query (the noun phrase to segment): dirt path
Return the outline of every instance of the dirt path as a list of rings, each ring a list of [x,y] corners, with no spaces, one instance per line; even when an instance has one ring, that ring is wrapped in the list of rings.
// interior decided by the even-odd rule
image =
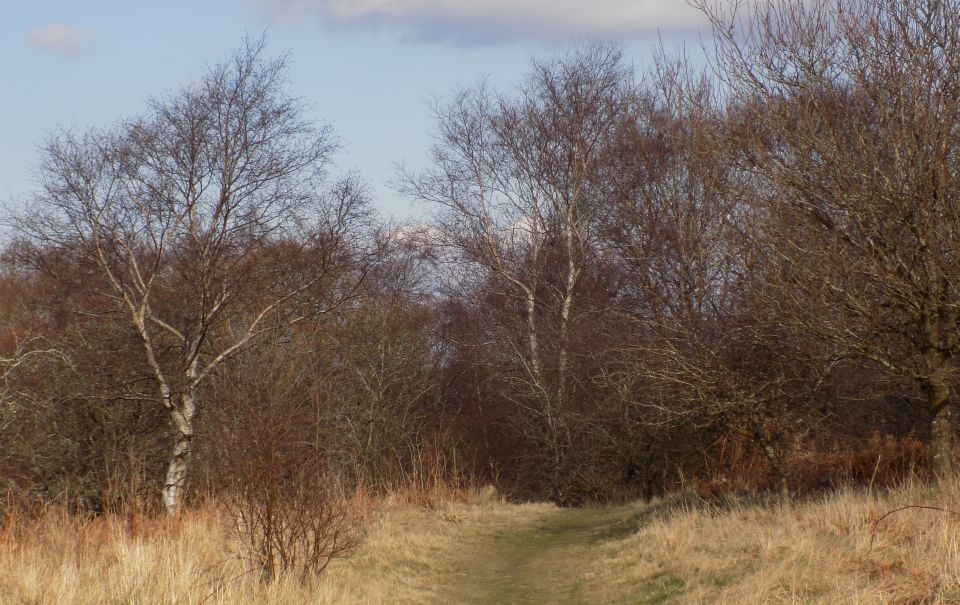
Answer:
[[[463,555],[455,562],[459,581],[448,589],[448,602],[466,605],[493,604],[587,604],[595,602],[585,590],[582,564],[595,554],[595,550],[603,541],[622,536],[637,524],[632,519],[637,509],[621,508],[604,508],[562,509],[550,507],[537,509],[507,521],[501,521],[475,537],[462,550]]]

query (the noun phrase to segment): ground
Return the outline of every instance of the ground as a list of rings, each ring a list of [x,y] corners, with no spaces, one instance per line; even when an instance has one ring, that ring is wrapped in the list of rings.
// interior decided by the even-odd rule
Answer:
[[[176,518],[109,515],[89,520],[54,507],[38,518],[8,519],[0,526],[0,604],[179,605],[333,605],[625,604],[655,605],[771,603],[960,604],[960,522],[949,511],[960,511],[960,485],[943,488],[915,485],[889,491],[847,490],[783,506],[761,501],[703,501],[692,495],[620,506],[560,508],[550,504],[518,504],[490,498],[433,501],[419,504],[379,502],[369,507],[363,544],[348,557],[333,561],[320,578],[302,583],[294,575],[266,584],[240,553],[229,515],[216,503]],[[884,514],[910,504],[930,507]]]
[[[578,603],[593,604],[585,581],[582,562],[589,559],[592,550],[600,543],[613,537],[620,537],[633,512],[630,508],[597,509],[593,508],[571,509],[544,507],[504,523],[494,524],[475,534],[454,565],[463,579],[446,590],[445,598],[451,603],[476,604],[505,603],[530,604]]]
[[[960,603],[960,527],[949,516],[906,513],[890,517],[874,530],[874,523],[887,511],[912,501],[951,503],[960,497],[960,491],[939,492],[910,488],[883,495],[852,492],[834,494],[784,507],[771,503],[737,501],[712,503],[683,498],[619,506],[562,508],[547,504],[446,505],[432,511],[395,511],[386,516],[371,531],[368,542],[357,555],[334,566],[327,580],[332,602],[475,605],[486,604],[616,604],[649,605],[699,603]]]

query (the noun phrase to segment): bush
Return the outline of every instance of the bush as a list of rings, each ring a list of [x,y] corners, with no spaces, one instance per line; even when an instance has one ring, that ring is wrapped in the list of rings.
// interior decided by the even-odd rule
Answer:
[[[271,464],[261,466],[263,472],[240,483],[229,499],[230,512],[242,547],[240,555],[260,572],[263,580],[269,582],[281,575],[294,574],[304,583],[321,573],[332,559],[344,554],[357,545],[360,537],[358,526],[345,501],[324,483],[317,469],[305,468],[292,473],[278,476]]]

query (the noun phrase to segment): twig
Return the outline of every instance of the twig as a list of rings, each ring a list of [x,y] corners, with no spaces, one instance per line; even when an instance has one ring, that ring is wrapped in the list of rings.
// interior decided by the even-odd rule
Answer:
[[[896,513],[911,509],[929,510],[942,512],[957,516],[960,516],[960,512],[933,506],[925,505],[908,505],[887,512],[881,516],[875,521],[871,532],[870,545],[868,549],[868,553],[872,551],[874,544],[879,524],[888,517]]]

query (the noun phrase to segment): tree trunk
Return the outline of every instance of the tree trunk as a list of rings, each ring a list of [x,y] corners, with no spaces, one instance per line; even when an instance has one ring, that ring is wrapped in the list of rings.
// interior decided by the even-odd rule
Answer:
[[[171,415],[176,432],[174,446],[162,491],[163,501],[167,513],[172,515],[177,513],[181,504],[192,448],[193,430],[193,419],[195,408],[193,396],[183,396],[180,407],[175,407]]]
[[[932,414],[931,423],[931,442],[932,464],[935,480],[941,484],[952,480],[954,476],[952,409],[949,399],[950,386],[946,380],[940,377],[933,377],[927,386],[929,406]]]
[[[763,440],[762,447],[774,474],[774,478],[781,506],[785,508],[789,508],[792,500],[792,496],[789,484],[789,480],[782,455],[777,452],[770,444]]]

